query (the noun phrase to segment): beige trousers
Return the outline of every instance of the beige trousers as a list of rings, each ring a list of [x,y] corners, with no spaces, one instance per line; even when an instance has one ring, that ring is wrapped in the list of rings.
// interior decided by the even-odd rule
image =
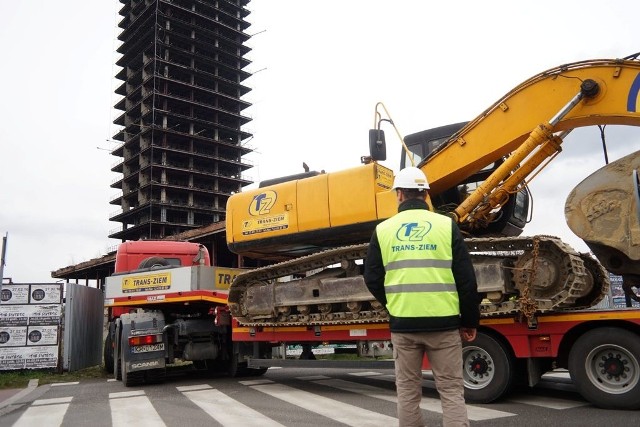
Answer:
[[[435,380],[436,387],[440,397],[443,413],[443,427],[469,426],[464,396],[462,353],[462,345],[458,329],[439,332],[391,333],[395,363],[396,385],[398,399],[397,408],[400,427],[413,427],[424,426],[420,405],[422,397],[422,367],[423,357],[425,352],[429,360]]]

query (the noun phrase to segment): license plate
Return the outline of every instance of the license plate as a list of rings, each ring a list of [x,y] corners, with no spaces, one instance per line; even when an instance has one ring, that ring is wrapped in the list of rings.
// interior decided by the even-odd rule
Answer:
[[[164,343],[159,343],[150,345],[135,346],[131,348],[131,353],[142,353],[158,351],[164,351],[165,349]]]

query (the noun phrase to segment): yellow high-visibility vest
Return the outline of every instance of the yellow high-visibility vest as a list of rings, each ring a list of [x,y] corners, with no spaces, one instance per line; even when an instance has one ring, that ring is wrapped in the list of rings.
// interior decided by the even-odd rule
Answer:
[[[460,315],[459,300],[455,282],[451,268],[452,264],[452,226],[450,218],[423,209],[412,209],[403,211],[379,224],[376,229],[377,237],[380,245],[382,258],[386,274],[384,283],[388,310],[391,315],[397,317],[440,317]]]

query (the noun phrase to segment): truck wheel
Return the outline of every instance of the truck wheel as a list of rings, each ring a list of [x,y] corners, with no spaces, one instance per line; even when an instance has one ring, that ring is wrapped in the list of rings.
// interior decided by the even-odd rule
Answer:
[[[122,380],[121,371],[121,352],[120,348],[123,346],[121,344],[120,323],[119,319],[116,328],[116,341],[114,349],[114,364],[113,366],[114,378],[118,381]]]
[[[121,381],[122,379],[122,375],[120,365],[121,367],[121,362],[119,357],[115,359],[114,360],[114,377],[117,381]]]
[[[261,376],[267,372],[268,368],[249,368],[246,363],[237,363],[227,371],[230,377],[252,377]]]
[[[130,375],[126,370],[126,365],[124,355],[124,346],[121,346],[120,365],[120,373],[121,379],[124,385],[127,387],[131,386],[130,381]]]
[[[236,355],[233,355],[227,363],[227,374],[231,377],[239,377],[243,376],[243,372],[246,367],[246,363],[242,363],[238,362]]]
[[[227,367],[223,362],[216,359],[207,359],[205,360],[196,360],[192,362],[195,369],[205,377],[212,377],[222,372],[225,372]]]
[[[237,362],[237,355],[228,362],[227,368],[227,372],[230,377],[238,377],[259,376],[263,375],[267,370],[269,368],[250,368],[247,366],[247,362]]]
[[[106,372],[114,372],[114,352],[113,345],[110,333],[108,333],[105,339],[103,352],[104,366]]]
[[[169,262],[165,259],[161,257],[150,257],[141,261],[137,269],[152,268],[150,267],[161,266],[170,266]]]
[[[200,371],[205,370],[208,368],[208,364],[206,360],[193,360],[192,363],[195,369]]]
[[[580,394],[586,399],[598,407],[610,409],[640,409],[640,337],[636,334],[620,328],[609,327],[592,330],[584,334],[578,339],[569,353],[568,366],[571,377]]]
[[[501,343],[490,336],[480,332],[474,341],[463,344],[463,373],[465,392],[465,398],[471,401],[479,403],[489,403],[502,397],[511,387],[513,380],[514,361],[512,357]]]
[[[268,368],[266,367],[262,367],[260,368],[247,368],[246,372],[247,376],[261,376],[265,374],[267,372]]]

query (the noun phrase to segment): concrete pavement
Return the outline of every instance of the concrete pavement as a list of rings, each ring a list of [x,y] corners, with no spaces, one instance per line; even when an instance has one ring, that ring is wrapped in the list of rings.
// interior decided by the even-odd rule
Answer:
[[[27,388],[21,389],[4,389],[0,390],[0,410],[18,401],[29,394],[37,388],[39,380],[37,379],[33,379],[29,381]]]

